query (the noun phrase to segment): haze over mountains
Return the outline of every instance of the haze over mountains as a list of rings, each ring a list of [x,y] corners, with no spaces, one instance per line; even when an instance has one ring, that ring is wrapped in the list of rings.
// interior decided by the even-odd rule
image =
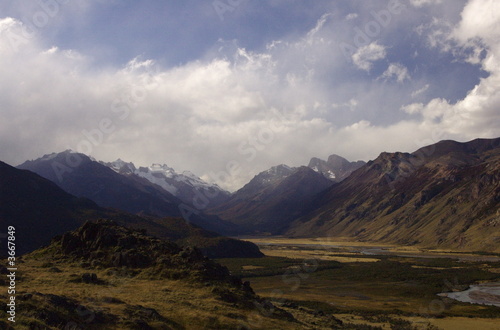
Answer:
[[[120,160],[110,163],[100,163],[84,155],[69,152],[47,155],[39,159],[23,163],[19,168],[31,170],[52,181],[70,194],[92,200],[102,207],[110,207],[128,212],[156,217],[179,217],[188,215],[189,221],[206,229],[226,235],[259,235],[266,234],[293,236],[346,236],[362,240],[470,250],[498,251],[500,235],[496,234],[500,221],[500,187],[499,180],[500,139],[479,139],[465,143],[443,141],[411,153],[383,153],[371,162],[350,162],[334,154],[326,160],[312,158],[308,165],[295,168],[282,164],[260,173],[239,190],[231,194],[212,184],[205,182],[191,172],[178,173],[166,165],[156,165],[141,167]],[[80,158],[79,164],[67,163],[70,158]]]

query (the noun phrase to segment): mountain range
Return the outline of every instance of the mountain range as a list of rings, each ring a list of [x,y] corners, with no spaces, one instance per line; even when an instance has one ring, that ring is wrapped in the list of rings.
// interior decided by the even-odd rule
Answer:
[[[150,182],[159,186],[174,196],[178,198],[184,203],[191,205],[195,203],[200,193],[205,193],[211,196],[206,206],[215,205],[228,198],[230,193],[224,190],[215,184],[208,183],[189,171],[185,171],[179,174],[172,168],[165,164],[153,164],[147,167],[141,167],[137,168],[133,163],[123,161],[119,159],[116,161],[107,163],[99,162],[120,174],[130,177],[138,176],[144,178]]]
[[[65,191],[75,196],[91,199],[101,207],[112,208],[138,214],[161,217],[183,217],[183,207],[193,209],[192,202],[184,201],[158,184],[167,184],[166,170],[156,171],[142,168],[136,169],[133,164],[120,161],[112,163],[101,163],[85,155],[68,150],[63,152],[46,155],[38,159],[24,162],[16,168],[32,171],[53,182]],[[208,230],[224,233],[234,231],[234,225],[223,221],[215,216],[207,216],[199,212],[191,212],[189,221]],[[215,188],[217,186],[200,183],[195,186],[201,179],[191,176],[171,174],[172,180],[178,183],[178,191],[190,190],[187,187],[192,187],[193,195],[199,187]]]
[[[246,185],[231,195],[227,201],[208,211],[210,213],[217,215],[224,220],[238,225],[240,232],[247,234],[281,234],[288,228],[290,221],[298,217],[301,213],[305,205],[311,203],[314,196],[332,185],[336,182],[340,182],[356,169],[364,165],[364,161],[350,162],[344,158],[334,154],[330,156],[327,161],[316,158],[311,159],[308,166],[302,166],[293,168],[283,164],[271,168],[258,174]]]
[[[257,246],[248,242],[225,237],[192,224],[179,217],[161,217],[133,214],[120,210],[105,208],[86,198],[74,196],[64,191],[54,183],[30,171],[17,169],[7,164],[0,162],[0,225],[3,229],[10,225],[16,227],[16,253],[21,254],[32,251],[44,245],[48,244],[53,237],[75,229],[87,221],[94,221],[98,219],[108,219],[127,227],[143,230],[149,234],[185,246],[196,246],[206,255],[212,257],[258,257],[262,255]]]
[[[52,181],[65,191],[76,197],[76,202],[83,203],[82,198],[92,199],[94,207],[105,207],[128,212],[147,219],[178,218],[183,215],[181,206],[189,206],[193,224],[211,232],[227,235],[281,235],[297,237],[330,236],[342,236],[360,240],[465,250],[496,251],[500,249],[500,236],[497,232],[500,224],[500,186],[499,181],[500,139],[478,139],[468,142],[443,141],[420,149],[412,153],[382,153],[375,159],[366,163],[362,161],[350,162],[337,155],[331,155],[326,161],[313,157],[307,166],[293,167],[281,164],[258,174],[242,188],[231,194],[189,172],[178,173],[166,165],[154,164],[148,167],[139,167],[121,160],[109,163],[99,162],[87,156],[67,151],[20,164],[19,169],[28,169]],[[196,207],[196,197],[198,191],[208,191],[218,197],[202,208]]]

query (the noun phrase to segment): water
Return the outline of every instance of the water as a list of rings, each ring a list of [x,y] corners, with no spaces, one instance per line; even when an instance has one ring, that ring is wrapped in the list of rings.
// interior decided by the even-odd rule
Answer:
[[[441,293],[439,296],[447,297],[458,301],[476,304],[490,305],[500,307],[500,282],[491,282],[477,285],[473,285],[468,289],[464,291],[458,292]]]

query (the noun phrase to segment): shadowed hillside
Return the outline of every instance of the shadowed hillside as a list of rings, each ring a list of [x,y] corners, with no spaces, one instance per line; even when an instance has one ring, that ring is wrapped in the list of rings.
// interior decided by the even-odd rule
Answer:
[[[466,143],[444,141],[420,149],[413,153],[383,153],[376,159],[357,170],[346,179],[325,192],[309,206],[310,212],[293,223],[287,234],[294,236],[328,235],[333,236],[347,236],[365,240],[427,246],[483,251],[500,251],[500,213],[500,139],[479,139]]]

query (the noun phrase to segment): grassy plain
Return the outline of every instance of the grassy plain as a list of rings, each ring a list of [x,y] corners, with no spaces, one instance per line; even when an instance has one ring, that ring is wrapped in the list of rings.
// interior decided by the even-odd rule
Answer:
[[[496,271],[500,265],[499,261],[482,261],[483,255],[456,253],[452,251],[425,251],[412,247],[402,247],[341,240],[270,238],[250,239],[258,245],[266,257],[258,259],[225,259],[219,260],[235,274],[250,282],[256,293],[286,307],[293,309],[308,308],[320,314],[331,315],[350,324],[367,325],[384,329],[500,329],[500,307],[469,304],[437,296],[440,292],[463,291],[471,284],[487,281],[499,281],[500,277]],[[382,249],[385,254],[369,255],[353,251],[353,247],[377,251]],[[467,256],[466,261],[459,261],[455,258]]]

